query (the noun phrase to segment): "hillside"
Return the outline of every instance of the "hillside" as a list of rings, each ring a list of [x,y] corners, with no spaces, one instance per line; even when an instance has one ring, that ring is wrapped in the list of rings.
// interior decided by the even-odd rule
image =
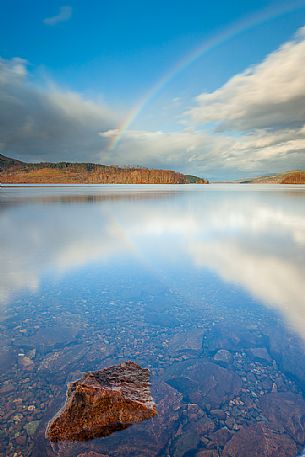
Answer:
[[[250,179],[239,181],[242,183],[265,184],[305,184],[305,171],[301,170],[296,170],[294,171],[290,171],[283,173],[272,175],[266,176],[262,176]]]
[[[180,173],[170,170],[162,170],[134,167],[126,167],[108,166],[90,163],[73,163],[67,162],[51,163],[47,162],[35,163],[28,163],[9,158],[0,154],[0,182],[14,184],[72,184],[185,184],[194,183],[205,184],[209,182],[205,179]]]

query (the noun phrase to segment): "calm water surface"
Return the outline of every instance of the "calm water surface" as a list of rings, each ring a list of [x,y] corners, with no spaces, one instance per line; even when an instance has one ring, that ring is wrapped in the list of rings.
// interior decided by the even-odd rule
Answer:
[[[276,443],[280,436],[283,456],[298,456],[305,444],[305,260],[305,186],[199,185],[179,186],[109,186],[13,187],[0,189],[0,233],[1,253],[0,276],[0,456],[78,456],[91,450],[111,457],[148,456],[208,457],[251,456],[244,448],[256,439],[263,425]],[[52,447],[44,438],[45,426],[64,401],[67,382],[80,378],[84,372],[112,365],[130,359],[150,369],[153,395],[160,411],[157,417],[104,438],[82,443],[66,443]],[[234,447],[243,451],[234,454]]]

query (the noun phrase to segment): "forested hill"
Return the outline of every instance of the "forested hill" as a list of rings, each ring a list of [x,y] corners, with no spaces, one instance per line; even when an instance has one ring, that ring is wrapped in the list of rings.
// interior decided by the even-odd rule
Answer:
[[[294,171],[290,171],[274,175],[264,176],[260,176],[258,177],[240,181],[242,183],[265,184],[305,184],[305,170],[296,170]]]
[[[66,162],[52,163],[48,162],[34,163],[28,163],[13,159],[0,154],[0,182],[14,184],[74,184],[187,184],[192,183],[205,184],[209,182],[205,179],[169,170],[163,170],[134,167],[128,167],[108,166],[90,163],[74,163]]]

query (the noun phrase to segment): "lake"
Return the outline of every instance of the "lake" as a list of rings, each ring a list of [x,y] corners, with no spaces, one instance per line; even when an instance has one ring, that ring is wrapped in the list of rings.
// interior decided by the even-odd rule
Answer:
[[[52,456],[107,455],[111,457],[152,456],[199,457],[247,457],[263,455],[285,457],[300,455],[305,444],[305,186],[241,185],[138,185],[2,187],[0,191],[0,237],[1,249],[0,282],[0,456]],[[129,359],[150,370],[153,396],[157,404],[158,416],[96,440],[50,445],[43,436],[47,423],[64,402],[67,383],[79,378],[86,372],[117,364]],[[253,450],[265,438],[278,454],[263,454],[264,449]]]

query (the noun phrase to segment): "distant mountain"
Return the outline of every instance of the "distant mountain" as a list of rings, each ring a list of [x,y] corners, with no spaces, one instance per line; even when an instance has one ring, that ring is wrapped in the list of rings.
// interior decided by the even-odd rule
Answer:
[[[261,176],[253,178],[238,181],[241,183],[265,184],[305,184],[305,170],[295,170],[277,174],[265,176]]]
[[[0,183],[23,184],[92,184],[187,184],[192,183],[205,184],[209,182],[206,179],[184,174],[170,170],[151,169],[138,167],[127,167],[109,166],[91,163],[73,163],[67,162],[51,163],[47,162],[35,163],[28,163],[13,159],[0,154]]]
[[[23,165],[23,162],[5,156],[1,154],[0,155],[0,172],[7,169],[11,167],[17,167]]]

